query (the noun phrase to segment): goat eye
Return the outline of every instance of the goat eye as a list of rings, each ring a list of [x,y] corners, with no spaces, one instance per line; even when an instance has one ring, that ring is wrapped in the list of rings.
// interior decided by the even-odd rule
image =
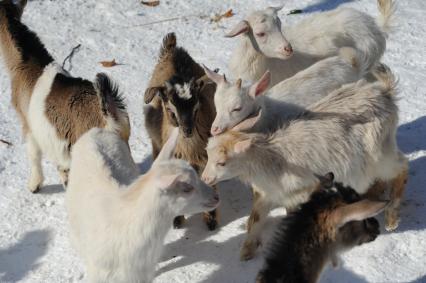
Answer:
[[[222,167],[223,167],[227,164],[224,162],[219,162],[218,161],[217,166]]]
[[[259,32],[261,33],[257,33],[256,36],[260,37],[264,37],[265,35],[265,33],[263,32]]]
[[[235,108],[231,111],[234,112],[238,112],[242,110],[242,107],[238,107],[236,108]]]
[[[193,187],[189,185],[185,185],[183,189],[184,194],[185,193],[189,193],[193,191],[195,189]]]

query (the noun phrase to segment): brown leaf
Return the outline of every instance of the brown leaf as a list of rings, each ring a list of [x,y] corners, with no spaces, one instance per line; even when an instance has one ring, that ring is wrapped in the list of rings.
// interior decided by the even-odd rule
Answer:
[[[234,16],[234,14],[232,10],[233,9],[230,9],[222,15],[222,18],[228,18]]]
[[[114,58],[112,61],[104,61],[98,62],[104,67],[114,67],[114,66],[118,65],[115,60]]]
[[[222,14],[216,14],[211,20],[214,22],[219,22],[221,19],[226,18],[232,17],[234,14],[232,10],[233,9],[229,9],[229,10]]]
[[[142,4],[147,6],[154,7],[159,5],[160,3],[160,1],[141,1]]]

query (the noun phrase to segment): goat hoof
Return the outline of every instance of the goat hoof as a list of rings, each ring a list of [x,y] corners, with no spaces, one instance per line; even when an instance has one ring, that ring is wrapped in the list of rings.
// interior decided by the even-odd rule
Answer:
[[[38,193],[40,191],[41,187],[41,185],[38,185],[33,188],[30,188],[30,192],[34,194]]]
[[[207,228],[208,226],[209,231],[213,231],[217,228],[218,224],[217,220],[215,219],[209,219],[211,220],[207,220],[206,222]]]
[[[178,216],[174,218],[173,222],[173,226],[175,229],[179,229],[183,227],[185,221],[185,217],[183,216]]]
[[[400,220],[398,214],[398,212],[393,211],[389,211],[385,210],[385,227],[386,231],[391,232],[397,229],[399,225]]]

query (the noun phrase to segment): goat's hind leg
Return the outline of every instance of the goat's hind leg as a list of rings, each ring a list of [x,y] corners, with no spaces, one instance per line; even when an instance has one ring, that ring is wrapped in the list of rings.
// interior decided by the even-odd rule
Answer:
[[[42,155],[41,150],[31,134],[29,132],[26,136],[27,146],[27,152],[29,159],[31,168],[30,171],[30,176],[28,186],[31,193],[37,193],[40,189],[43,183],[44,179],[41,162]]]
[[[390,204],[386,207],[385,212],[385,227],[387,231],[391,231],[395,230],[398,226],[400,221],[400,207],[403,195],[405,191],[406,184],[408,179],[408,166],[398,174],[396,178],[392,179],[390,185],[391,185],[390,200]]]
[[[61,179],[62,183],[64,187],[64,189],[66,189],[68,185],[68,180],[69,170],[68,168],[64,168],[60,166],[58,166],[57,169]]]

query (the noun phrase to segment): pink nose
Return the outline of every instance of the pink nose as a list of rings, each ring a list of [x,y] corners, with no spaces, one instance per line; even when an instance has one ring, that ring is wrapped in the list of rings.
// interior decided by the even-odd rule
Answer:
[[[221,133],[221,129],[219,127],[215,126],[214,125],[211,129],[211,133],[213,136],[217,135]]]
[[[294,53],[293,52],[293,50],[291,44],[288,44],[288,45],[284,47],[284,49],[285,53],[290,54]]]

